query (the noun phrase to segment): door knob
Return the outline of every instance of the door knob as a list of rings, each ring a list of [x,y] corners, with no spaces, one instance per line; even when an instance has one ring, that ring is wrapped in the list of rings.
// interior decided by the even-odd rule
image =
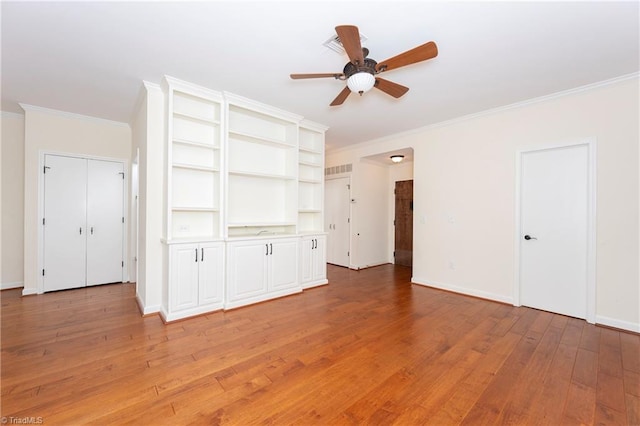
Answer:
[[[529,235],[525,235],[524,238],[526,240],[537,240],[537,238],[535,237],[533,237]]]

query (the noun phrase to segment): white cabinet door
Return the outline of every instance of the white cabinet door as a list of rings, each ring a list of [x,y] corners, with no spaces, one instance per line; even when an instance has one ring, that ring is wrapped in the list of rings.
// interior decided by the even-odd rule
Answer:
[[[307,288],[327,283],[326,274],[326,235],[310,235],[302,238],[300,254],[300,270],[302,287]]]
[[[300,280],[302,284],[312,281],[313,275],[313,264],[314,256],[313,249],[315,245],[315,239],[312,237],[306,236],[302,238],[300,248]]]
[[[208,242],[206,243],[182,243],[169,245],[169,259],[170,267],[167,296],[168,300],[163,301],[163,316],[166,321],[171,321],[221,309],[224,301],[223,262],[223,242]]]
[[[44,194],[44,215],[43,242],[44,246],[43,271],[44,291],[52,291],[71,288],[84,287],[86,283],[86,198],[87,194],[86,175],[86,159],[51,155],[45,155]]]
[[[283,239],[279,240],[274,240],[269,243],[270,252],[268,257],[270,271],[269,290],[275,291],[292,288],[298,286],[298,243],[297,239]]]
[[[301,290],[298,278],[298,238],[277,238],[269,240],[265,239],[257,240],[236,241],[228,243],[227,268],[227,297],[226,308],[232,308],[294,293]]]
[[[124,167],[123,163],[108,161],[88,160],[87,167],[87,183],[88,187],[87,200],[87,285],[92,285],[119,282],[123,282],[124,216]]]
[[[199,264],[199,303],[201,306],[208,305],[218,305],[221,307],[224,300],[223,247],[223,243],[202,243],[199,248],[200,255]]]
[[[195,308],[198,304],[198,282],[199,252],[197,244],[178,244],[170,246],[170,254],[171,270],[169,288],[169,298],[168,302],[169,310],[169,315],[176,311]]]
[[[227,268],[228,276],[228,300],[232,302],[264,295],[267,291],[267,264],[269,248],[268,242],[261,240],[259,241],[241,241],[228,243],[228,264]]]
[[[324,281],[326,283],[327,276],[326,261],[326,235],[319,235],[315,237],[315,242],[312,259],[313,259],[312,266],[312,281],[316,282],[320,281]]]

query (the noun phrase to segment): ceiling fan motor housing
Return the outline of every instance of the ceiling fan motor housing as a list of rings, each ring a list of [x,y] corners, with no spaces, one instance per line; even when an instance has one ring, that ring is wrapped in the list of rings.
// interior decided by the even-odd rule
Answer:
[[[343,70],[343,75],[344,73],[346,80],[354,74],[360,72],[366,72],[375,75],[376,73],[376,67],[377,63],[374,59],[366,58],[364,60],[364,64],[360,66],[356,65],[349,61],[345,66]]]

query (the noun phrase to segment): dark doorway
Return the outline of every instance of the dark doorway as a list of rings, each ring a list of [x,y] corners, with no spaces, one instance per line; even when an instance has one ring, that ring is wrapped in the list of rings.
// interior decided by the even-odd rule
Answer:
[[[395,221],[394,219],[395,228],[394,264],[412,267],[412,247],[413,225],[413,180],[406,181],[397,181],[395,184]]]

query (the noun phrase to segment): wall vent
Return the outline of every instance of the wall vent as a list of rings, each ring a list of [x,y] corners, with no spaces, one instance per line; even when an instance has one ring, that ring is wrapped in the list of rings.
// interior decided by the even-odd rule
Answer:
[[[325,176],[336,174],[348,173],[352,172],[352,164],[343,164],[345,165],[335,166],[325,168]]]
[[[341,55],[346,55],[346,53],[338,35],[334,35],[323,43],[324,46],[336,52]],[[360,39],[362,45],[368,38],[360,33]]]

